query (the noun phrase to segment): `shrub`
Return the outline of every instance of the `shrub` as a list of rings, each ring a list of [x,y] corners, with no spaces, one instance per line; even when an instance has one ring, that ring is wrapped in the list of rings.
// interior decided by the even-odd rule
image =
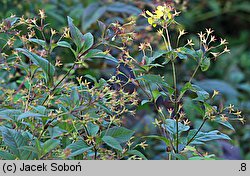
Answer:
[[[154,12],[146,11],[141,14],[147,19],[149,24],[158,29],[157,35],[161,37],[165,44],[165,48],[156,52],[148,41],[140,44],[139,49],[142,53],[142,58],[135,58],[131,55],[129,50],[135,39],[134,27],[135,23],[133,19],[125,24],[113,23],[107,26],[103,22],[98,22],[102,34],[100,38],[95,39],[91,33],[82,34],[80,30],[74,25],[72,18],[67,17],[68,27],[64,27],[62,35],[45,23],[46,14],[40,9],[38,17],[25,19],[12,16],[3,20],[0,26],[1,44],[1,75],[0,99],[1,139],[2,149],[0,153],[0,158],[5,159],[139,159],[146,159],[142,150],[149,145],[145,142],[148,138],[164,141],[165,147],[168,159],[209,159],[214,155],[203,155],[197,150],[196,145],[206,144],[208,141],[220,139],[230,140],[229,136],[217,130],[201,131],[206,121],[213,121],[233,130],[235,130],[229,121],[236,120],[244,121],[240,111],[235,109],[233,105],[226,107],[217,107],[213,105],[213,99],[219,92],[215,90],[212,95],[193,83],[193,79],[199,69],[207,71],[210,65],[210,61],[229,51],[226,45],[227,41],[223,39],[217,42],[212,29],[198,33],[197,44],[190,38],[184,46],[178,46],[182,37],[186,32],[181,29],[175,42],[168,29],[179,24],[174,19],[180,14],[170,6],[158,6]],[[138,136],[144,139],[140,140],[133,130],[124,127],[123,120],[137,113],[138,106],[144,106],[149,104],[157,113],[153,122],[160,135]],[[107,79],[98,79],[88,74],[77,77],[75,71],[89,67],[89,62],[95,62],[98,58],[115,67],[117,71]],[[193,73],[183,86],[178,85],[175,65],[177,61],[192,60],[198,64]],[[190,101],[190,106],[198,111],[202,121],[198,129],[192,129],[190,120],[186,117],[183,105],[183,101]],[[172,69],[172,83],[160,75],[154,74],[153,68],[165,67],[170,64]],[[110,48],[115,48],[119,53],[120,57],[116,60],[111,54]],[[68,63],[60,61],[64,52],[71,53],[72,58],[64,58]],[[164,99],[164,104],[159,103],[159,98]],[[126,90],[128,85],[131,90]],[[165,59],[160,62],[160,58]]]

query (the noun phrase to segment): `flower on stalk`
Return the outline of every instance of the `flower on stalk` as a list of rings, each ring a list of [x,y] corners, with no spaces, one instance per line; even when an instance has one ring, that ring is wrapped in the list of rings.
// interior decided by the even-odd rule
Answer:
[[[169,23],[174,17],[175,16],[176,16],[180,13],[176,13],[172,14],[172,10],[173,11],[171,7],[166,5],[164,6],[158,6],[154,12],[152,13],[149,11],[148,10],[141,15],[148,19],[148,23],[154,27],[158,26],[156,25],[158,24],[162,26],[163,26],[165,22]]]

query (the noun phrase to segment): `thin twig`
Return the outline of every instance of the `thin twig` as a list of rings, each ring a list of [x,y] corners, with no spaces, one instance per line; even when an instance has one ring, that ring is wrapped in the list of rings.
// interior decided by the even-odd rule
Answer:
[[[196,136],[200,131],[208,118],[204,118],[202,123],[196,132],[191,139],[187,142],[187,146],[193,141]]]

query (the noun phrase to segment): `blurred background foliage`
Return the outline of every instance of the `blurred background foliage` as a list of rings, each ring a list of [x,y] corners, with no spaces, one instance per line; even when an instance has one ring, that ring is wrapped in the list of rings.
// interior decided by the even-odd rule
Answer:
[[[201,146],[200,150],[207,151],[215,154],[221,158],[230,159],[250,159],[250,64],[250,2],[246,0],[178,0],[176,0],[176,9],[183,12],[177,20],[182,25],[178,27],[185,29],[188,33],[189,37],[207,28],[213,28],[218,36],[225,38],[228,40],[231,53],[223,56],[219,59],[211,63],[211,69],[207,72],[200,72],[196,78],[195,82],[207,91],[211,92],[215,89],[221,92],[215,103],[219,105],[223,103],[225,105],[234,104],[241,109],[246,120],[246,124],[243,126],[238,122],[234,124],[236,132],[231,131],[227,131],[232,139],[231,143],[221,141],[204,146]],[[146,40],[150,42],[154,49],[163,47],[163,44],[157,40],[157,36],[150,34],[156,29],[150,29],[146,20],[139,15],[143,9],[152,9],[156,6],[165,3],[170,3],[171,0],[162,1],[152,0],[140,0],[136,1],[128,0],[103,0],[101,1],[93,0],[10,0],[2,0],[0,3],[0,18],[2,19],[14,14],[18,16],[32,17],[37,15],[39,9],[44,9],[47,16],[47,21],[52,27],[58,31],[62,31],[67,24],[66,19],[67,15],[74,19],[74,24],[75,22],[84,34],[87,31],[92,32],[97,39],[101,35],[98,26],[97,19],[108,25],[113,22],[126,23],[130,17],[136,20],[136,26],[134,30],[137,34],[134,43],[130,43],[130,51],[134,57],[141,58],[138,49],[138,45]],[[139,106],[138,113],[135,118],[129,118],[124,122],[127,127],[135,129],[140,135],[156,133],[152,124],[154,113],[149,106]],[[76,73],[79,75],[86,74],[90,74],[97,77],[107,77],[114,72],[114,68],[101,63],[90,63],[89,67]],[[163,146],[159,143],[148,140],[149,146],[145,154],[150,159],[159,159],[164,158]],[[182,76],[182,80],[177,81],[181,83],[188,78],[194,68],[193,62],[180,62],[176,72]],[[190,109],[190,103],[193,103],[189,99],[185,99],[184,104],[188,116],[195,126],[200,124],[201,120],[196,117],[197,113],[195,109]],[[154,71],[160,73],[170,78],[170,68],[157,69]],[[221,128],[215,124],[207,124],[203,129]],[[119,57],[119,51],[113,51],[112,55]],[[63,59],[67,57],[67,53],[63,53]],[[173,31],[173,36],[176,35]]]

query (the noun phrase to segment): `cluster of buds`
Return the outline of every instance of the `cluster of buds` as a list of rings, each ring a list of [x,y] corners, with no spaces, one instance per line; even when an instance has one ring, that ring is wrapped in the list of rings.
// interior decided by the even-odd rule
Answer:
[[[127,44],[132,41],[135,37],[134,29],[135,23],[135,19],[134,21],[133,19],[128,22],[124,24],[120,24],[119,22],[113,23],[111,24],[111,28],[114,33],[114,34],[111,40],[113,41],[117,38],[120,39],[123,44]]]
[[[111,121],[117,124],[121,123],[121,117],[126,113],[134,114],[134,110],[135,109],[131,108],[138,105],[137,94],[135,91],[131,93],[125,92],[121,87],[119,90],[115,89],[112,85],[116,84],[120,84],[120,80],[118,79],[114,76],[111,77],[111,78],[107,80],[106,84],[99,86],[92,85],[91,83],[85,80],[83,80],[83,77],[78,78],[78,83],[84,87],[85,87],[85,91],[89,93],[91,96],[91,100],[86,99],[82,101],[84,102],[86,101],[86,103],[91,102],[90,106],[97,107],[98,107],[99,102],[103,102],[101,103],[107,108],[98,110],[97,114],[100,118],[104,118],[109,121],[111,122]],[[108,113],[105,109],[109,109],[112,113],[112,115]]]
[[[215,44],[218,39],[217,38],[215,35],[213,35],[214,32],[215,31],[210,28],[205,30],[207,31],[203,33],[203,32],[198,33],[198,34],[202,49],[204,52],[209,53],[215,58],[216,58],[225,53],[229,53],[230,51],[227,46],[228,42],[224,39],[220,38],[220,39],[219,43]],[[212,51],[221,47],[224,47],[223,51],[215,52],[216,51]]]
[[[230,105],[224,108],[222,108],[219,110],[218,111],[216,107],[212,107],[206,108],[206,112],[205,114],[206,118],[210,119],[212,121],[220,119],[222,122],[231,121],[236,121],[234,120],[240,121],[243,125],[245,122],[244,116],[243,118],[242,116],[242,112],[238,110],[235,110],[234,105],[230,104]]]

